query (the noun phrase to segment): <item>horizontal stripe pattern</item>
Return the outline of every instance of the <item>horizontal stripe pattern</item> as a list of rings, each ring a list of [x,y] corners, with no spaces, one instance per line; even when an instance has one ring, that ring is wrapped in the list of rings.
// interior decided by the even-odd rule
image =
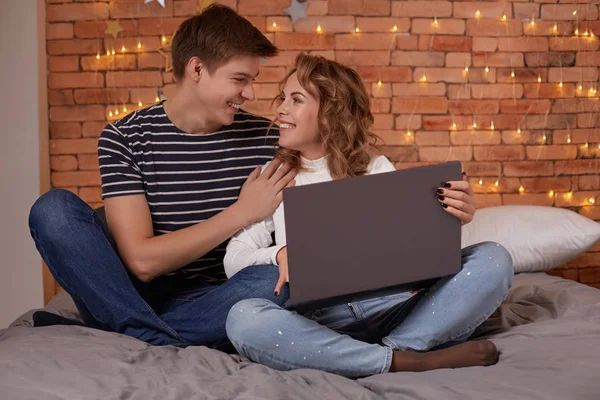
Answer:
[[[162,103],[134,112],[115,122],[107,125],[100,137],[98,144],[98,156],[102,181],[102,198],[139,194],[145,194],[151,212],[155,236],[165,234],[205,221],[230,206],[237,200],[241,187],[254,168],[271,160],[275,152],[279,131],[269,120],[240,110],[235,115],[234,122],[216,132],[204,135],[193,135],[179,129],[167,118]],[[196,279],[199,283],[212,285],[221,283],[226,279],[222,262],[225,253],[226,241],[200,259],[170,274],[187,281]]]

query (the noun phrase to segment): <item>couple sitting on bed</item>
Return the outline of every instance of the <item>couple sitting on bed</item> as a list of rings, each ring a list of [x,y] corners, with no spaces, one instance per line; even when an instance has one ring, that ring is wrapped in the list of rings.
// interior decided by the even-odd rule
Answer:
[[[182,23],[173,40],[173,65],[178,84],[174,98],[132,113],[105,127],[99,140],[98,153],[107,223],[77,196],[66,190],[53,190],[40,197],[30,212],[30,229],[38,250],[58,283],[72,296],[86,326],[122,333],[156,345],[203,345],[219,349],[234,347],[240,354],[276,369],[314,368],[351,377],[398,371],[419,371],[495,364],[499,356],[494,344],[485,340],[466,342],[472,332],[498,307],[512,283],[512,263],[509,254],[498,244],[485,243],[462,250],[463,271],[417,294],[405,293],[326,308],[302,315],[281,308],[288,296],[287,254],[282,213],[282,190],[287,187],[394,170],[393,166],[384,156],[375,156],[369,97],[356,71],[318,56],[300,55],[293,69],[283,78],[276,115],[280,134],[269,120],[243,111],[239,106],[255,98],[253,83],[258,74],[260,59],[275,56],[278,50],[250,23],[225,6],[215,5]],[[471,188],[466,180],[449,182],[437,191],[441,207],[467,224],[476,212]],[[55,323],[47,318],[37,318],[36,325]]]

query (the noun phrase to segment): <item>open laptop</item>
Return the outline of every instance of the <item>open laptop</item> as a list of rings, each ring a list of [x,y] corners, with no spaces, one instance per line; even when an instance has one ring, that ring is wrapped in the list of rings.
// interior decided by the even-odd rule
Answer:
[[[427,287],[442,277],[458,273],[461,269],[461,221],[442,208],[437,198],[436,190],[447,181],[461,180],[461,166],[458,161],[441,164],[289,188],[283,192],[290,282],[290,298],[285,307],[301,312],[323,307]]]

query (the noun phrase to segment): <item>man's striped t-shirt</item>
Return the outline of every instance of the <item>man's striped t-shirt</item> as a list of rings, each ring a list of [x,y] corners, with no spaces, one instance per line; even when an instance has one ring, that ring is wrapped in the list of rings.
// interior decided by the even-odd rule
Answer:
[[[189,134],[177,128],[168,118],[162,103],[137,111],[113,123],[107,125],[99,138],[98,153],[102,183],[102,199],[117,196],[145,194],[152,217],[154,234],[159,235],[185,228],[206,220],[227,208],[237,200],[241,187],[254,168],[271,160],[274,155],[279,132],[276,126],[272,126],[270,120],[239,110],[235,115],[234,122],[211,134]],[[212,285],[221,283],[226,279],[222,263],[227,241],[198,260],[170,274],[191,283]]]

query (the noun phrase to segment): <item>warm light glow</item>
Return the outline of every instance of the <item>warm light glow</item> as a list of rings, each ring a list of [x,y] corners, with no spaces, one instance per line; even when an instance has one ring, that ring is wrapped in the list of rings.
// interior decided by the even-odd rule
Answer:
[[[161,99],[157,96],[156,95],[155,102],[157,102],[157,104],[160,100]]]
[[[593,197],[589,198],[588,200],[590,204],[594,204],[595,202],[595,198]]]
[[[477,124],[474,120],[473,124],[473,128],[477,128]]]
[[[489,66],[488,68],[486,65],[485,70],[486,73],[489,72]]]
[[[495,186],[498,187],[499,186],[499,182],[497,179],[495,182]]]
[[[494,123],[492,120],[490,127],[491,130],[494,130],[495,126],[494,127]]]
[[[115,110],[114,114],[117,115],[119,115],[119,110],[117,110],[119,109]]]
[[[502,20],[506,21],[507,17],[505,13],[502,17]]]
[[[107,54],[106,52],[107,56],[111,56],[109,55],[111,54],[109,50],[107,50]]]
[[[563,86],[563,82],[561,81],[558,86],[562,88]]]
[[[434,24],[437,25],[438,25],[438,21],[437,18],[438,17],[434,18]]]
[[[539,75],[537,81],[540,82],[542,81],[541,75],[540,77]]]
[[[553,28],[554,31],[557,32],[558,28],[557,24],[555,24]]]
[[[139,101],[138,102],[138,106],[141,107],[142,107],[143,104],[141,100]]]
[[[572,139],[571,141],[571,137],[569,134],[567,138],[567,143],[571,143]]]
[[[531,25],[534,26],[535,24],[535,22],[532,18],[531,23]]]
[[[407,136],[411,137],[409,136],[411,136],[411,132],[409,130],[407,133]]]
[[[586,148],[590,147],[589,146],[589,144],[587,141],[584,146]]]
[[[142,46],[141,42],[138,42],[137,47],[139,49],[143,48],[142,47]]]
[[[377,84],[377,85],[381,87],[383,85],[380,79]]]
[[[522,193],[526,190],[525,189],[522,185],[519,187],[519,192]]]
[[[550,197],[553,197],[554,195],[554,191],[552,190],[550,190],[548,194],[549,194]]]
[[[278,27],[277,26],[276,22],[273,22],[272,27],[274,28]]]
[[[127,109],[125,105],[123,108],[123,112],[126,113],[127,111]]]
[[[469,70],[468,65],[466,68],[465,66],[465,71],[468,72]]]
[[[481,185],[483,184],[483,181],[480,177],[479,183],[478,181],[479,185]]]
[[[574,12],[572,13],[574,17],[577,13],[577,10],[574,10],[576,11],[572,11]]]
[[[126,50],[125,46],[123,45],[121,49],[122,52],[125,52]]]
[[[392,29],[395,33],[398,29],[397,25],[394,25]]]
[[[109,111],[108,115],[110,116],[108,117],[113,117],[113,115],[112,111]]]
[[[322,28],[321,28],[320,24],[319,24],[316,29],[317,32],[320,33],[322,32]]]
[[[521,130],[519,127],[517,130],[518,135],[519,134],[521,134]]]
[[[577,35],[579,34],[579,30],[577,29],[575,29],[574,34]]]
[[[114,55],[116,54],[115,50],[112,50],[111,54]]]
[[[571,198],[573,195],[573,193],[571,192],[569,192],[565,195],[569,198]]]
[[[423,73],[421,81],[422,80],[424,83],[427,79],[425,73],[424,75]]]
[[[99,61],[100,57],[100,54],[99,53],[96,55],[96,59],[98,59]]]
[[[515,75],[514,71],[511,71],[511,77],[514,78],[515,76]]]
[[[579,84],[577,89],[580,91],[582,90],[582,86],[583,85]]]
[[[475,17],[478,18],[481,16],[480,10],[477,10],[475,14]]]
[[[595,36],[593,32],[594,31],[590,31],[590,37],[593,38]]]
[[[167,40],[165,36],[163,35],[161,39],[163,43],[167,41],[165,40]]]
[[[453,123],[452,127],[453,129],[457,129],[457,127],[456,123]]]
[[[546,141],[547,140],[547,136],[544,134],[542,138],[543,141]]]
[[[360,31],[358,27],[356,27],[355,30],[356,33],[360,33],[358,32]]]
[[[590,33],[586,30],[583,35],[586,36],[590,35],[588,34]]]
[[[594,93],[594,89],[592,88],[590,88],[589,91],[590,93]]]

